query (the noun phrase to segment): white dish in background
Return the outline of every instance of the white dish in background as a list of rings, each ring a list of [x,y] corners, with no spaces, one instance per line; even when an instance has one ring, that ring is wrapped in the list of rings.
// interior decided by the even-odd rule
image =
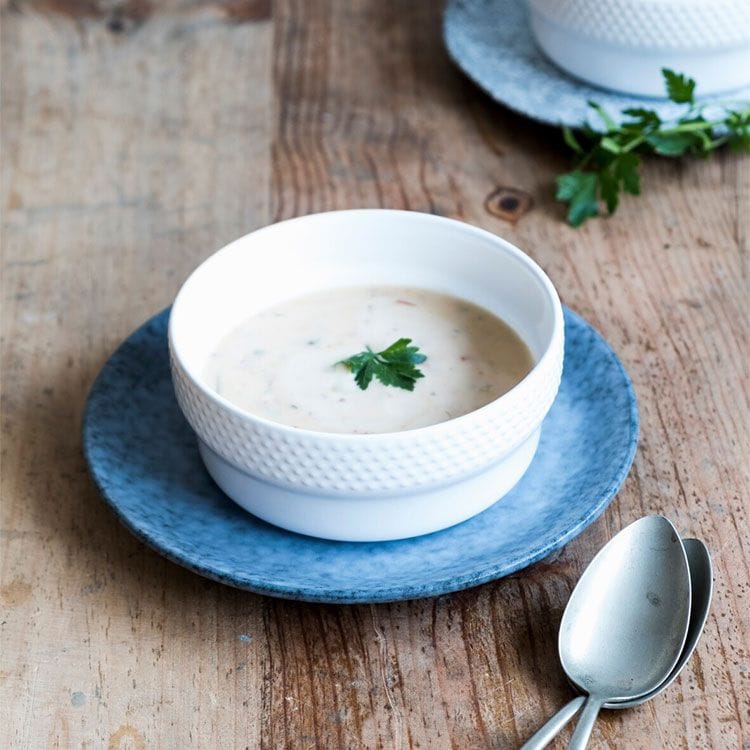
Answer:
[[[444,15],[443,35],[448,52],[458,67],[490,96],[504,106],[532,119],[557,127],[563,124],[575,129],[586,123],[595,130],[602,131],[606,128],[600,117],[593,112],[588,102],[595,100],[619,120],[624,109],[645,107],[654,110],[663,121],[671,120],[684,115],[684,105],[675,103],[663,97],[659,99],[623,94],[592,85],[570,75],[549,60],[534,41],[529,24],[527,0],[448,0]],[[705,96],[698,80],[696,93],[707,118],[720,118],[726,113],[721,103],[728,97],[722,95]],[[750,85],[731,93],[731,99],[738,102],[750,101]]]
[[[528,0],[531,28],[536,41],[546,56],[564,70],[582,80],[607,89],[640,96],[665,97],[665,90],[661,69],[666,67],[696,79],[700,95],[725,93],[750,85],[750,3],[746,0]]]
[[[268,226],[237,240],[207,259],[186,281],[174,303],[168,328],[173,377],[178,403],[198,437],[202,458],[217,484],[242,507],[270,523],[307,535],[350,541],[375,541],[406,538],[441,530],[476,515],[507,493],[524,474],[536,450],[541,426],[559,387],[563,354],[563,317],[559,299],[548,277],[527,255],[497,236],[457,221],[414,212],[379,210],[354,210],[315,214]],[[536,363],[531,372],[509,392],[485,406],[456,419],[413,430],[381,434],[336,434],[293,428],[240,410],[206,386],[204,375],[207,359],[222,336],[254,312],[307,292],[362,284],[415,286],[449,293],[480,305],[509,323],[527,344]]]

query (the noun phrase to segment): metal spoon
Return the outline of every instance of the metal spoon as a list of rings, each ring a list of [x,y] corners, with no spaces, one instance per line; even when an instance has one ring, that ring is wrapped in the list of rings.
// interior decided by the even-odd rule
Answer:
[[[621,709],[634,707],[642,704],[664,691],[675,679],[689,660],[699,640],[707,618],[713,591],[712,568],[710,555],[704,543],[697,539],[690,538],[681,540],[686,553],[690,573],[692,602],[686,641],[677,663],[665,681],[649,693],[632,700],[604,703],[604,709]],[[543,750],[574,716],[584,704],[586,696],[578,696],[571,701],[545,724],[523,745],[521,750]]]
[[[586,745],[598,713],[604,702],[633,700],[658,687],[668,676],[678,660],[686,638],[691,603],[690,578],[685,551],[672,524],[662,516],[646,516],[624,528],[592,560],[573,591],[562,618],[558,642],[558,649],[563,668],[570,680],[587,696],[580,719],[568,746],[574,750],[582,750]]]

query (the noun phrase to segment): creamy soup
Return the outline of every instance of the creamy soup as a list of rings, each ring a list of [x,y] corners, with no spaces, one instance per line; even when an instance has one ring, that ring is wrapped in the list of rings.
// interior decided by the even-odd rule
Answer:
[[[286,425],[326,432],[351,433],[384,433],[419,428],[466,414],[496,399],[517,384],[533,367],[531,352],[511,327],[487,310],[457,297],[421,289],[385,286],[344,288],[297,297],[250,316],[221,341],[208,362],[206,374],[208,385],[241,409]],[[359,389],[350,370],[337,362],[370,347],[377,353],[402,337],[410,338],[428,358],[419,367],[423,373],[412,392],[372,381],[366,390]]]

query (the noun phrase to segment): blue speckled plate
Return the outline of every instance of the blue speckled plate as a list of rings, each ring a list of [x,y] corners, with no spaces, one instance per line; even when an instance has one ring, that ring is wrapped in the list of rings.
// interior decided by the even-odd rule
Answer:
[[[673,117],[684,108],[664,99],[634,97],[598,88],[571,77],[546,59],[536,46],[531,34],[524,0],[450,0],[444,14],[443,35],[448,52],[456,64],[477,84],[498,102],[528,117],[552,125],[564,124],[575,127],[587,121],[597,128],[603,127],[597,117],[592,118],[587,102],[594,99],[615,115],[627,107],[647,107],[656,110],[664,120]],[[750,86],[731,93],[732,100],[750,100]],[[702,102],[727,99],[726,95],[702,98]]]
[[[524,478],[502,501],[472,519],[445,531],[409,540],[374,543],[331,542],[299,535],[266,524],[243,511],[220,491],[204,469],[193,434],[177,407],[170,377],[167,338],[168,311],[161,312],[132,334],[107,362],[90,392],[83,427],[83,445],[93,478],[122,522],[138,537],[170,559],[202,575],[246,590],[293,599],[335,603],[377,602],[432,596],[466,588],[510,574],[548,555],[581,532],[603,512],[624,480],[634,457],[638,430],[637,406],[629,378],[607,343],[580,316],[565,310],[565,366],[559,394],[544,424],[537,454]]]

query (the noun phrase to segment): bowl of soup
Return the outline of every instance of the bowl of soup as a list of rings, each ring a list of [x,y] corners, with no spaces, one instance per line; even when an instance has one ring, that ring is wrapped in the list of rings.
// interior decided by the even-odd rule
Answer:
[[[496,235],[458,221],[415,212],[368,209],[313,214],[270,225],[234,241],[204,261],[183,284],[170,313],[169,338],[173,380],[179,406],[196,434],[201,456],[212,478],[229,497],[258,518],[294,532],[341,541],[378,541],[406,538],[438,531],[470,518],[501,499],[520,480],[534,456],[545,417],[558,391],[563,359],[563,314],[557,292],[542,269],[520,250]]]

